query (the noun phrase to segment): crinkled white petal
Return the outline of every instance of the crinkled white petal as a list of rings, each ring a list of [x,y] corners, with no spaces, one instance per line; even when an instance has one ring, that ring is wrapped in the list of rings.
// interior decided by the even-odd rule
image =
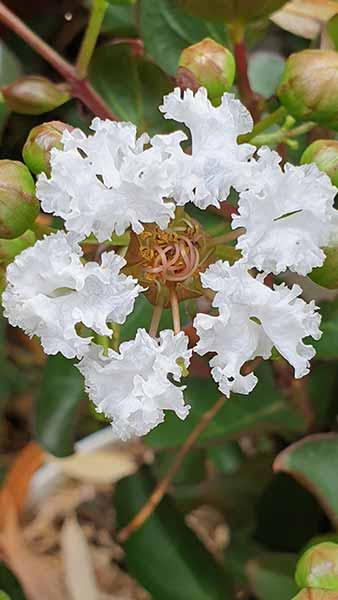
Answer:
[[[68,231],[76,232],[82,239],[92,233],[101,241],[109,239],[114,232],[121,236],[129,226],[138,234],[143,230],[143,223],[157,223],[162,229],[167,226],[174,213],[174,203],[166,200],[171,190],[172,185],[166,172],[165,161],[159,148],[150,147],[144,148],[149,139],[144,133],[137,141],[135,125],[127,123],[120,123],[94,118],[91,128],[95,133],[87,137],[81,130],[65,131],[62,139],[64,146],[63,150],[53,149],[51,155],[51,176],[49,180],[44,173],[39,176],[37,184],[37,195],[44,211],[63,218]]]
[[[212,375],[224,394],[228,396],[231,391],[248,394],[257,383],[257,378],[252,374],[242,376],[241,369],[244,363],[257,357],[270,358],[273,346],[294,367],[296,379],[302,377],[309,372],[309,361],[316,354],[312,346],[304,344],[303,339],[309,336],[319,340],[321,333],[319,329],[320,317],[313,301],[308,304],[299,298],[302,289],[295,284],[290,290],[285,284],[275,286],[273,290],[263,284],[263,276],[254,279],[249,273],[246,265],[238,262],[231,266],[226,262],[219,261],[209,267],[205,273],[201,275],[203,286],[216,292],[212,305],[220,311],[218,316],[198,314],[193,322],[200,339],[195,349],[201,356],[211,351],[217,354],[211,359]]]
[[[186,90],[181,98],[181,90],[177,87],[173,92],[166,96],[160,108],[166,119],[171,119],[184,124],[190,129],[192,146],[191,154],[184,152],[180,144],[186,137],[181,131],[174,134],[155,136],[152,140],[152,144],[168,154],[169,158],[170,171],[174,186],[172,196],[179,205],[183,205],[190,201],[203,209],[210,205],[219,206],[219,202],[226,200],[232,186],[239,191],[247,187],[251,171],[251,158],[255,150],[254,146],[247,144],[237,144],[237,136],[252,129],[253,123],[250,113],[232,94],[224,94],[220,106],[214,108],[208,99],[206,88],[200,88],[195,94],[190,90]]]
[[[237,247],[242,251],[243,259],[251,267],[277,274],[288,268],[304,276],[314,268],[323,265],[325,255],[321,248],[330,244],[333,237],[333,230],[337,228],[337,212],[333,207],[334,198],[338,190],[331,184],[330,179],[313,164],[298,166],[286,164],[283,170],[279,165],[280,157],[271,150],[265,148],[260,150],[260,157],[254,170],[250,188],[240,194],[238,209],[239,214],[233,218],[232,228],[244,227],[247,231],[238,238]]]
[[[143,288],[132,278],[120,273],[121,268],[125,265],[125,260],[113,252],[102,254],[101,265],[91,261],[85,265],[81,263],[82,250],[73,236],[60,231],[37,242],[34,246],[23,251],[7,269],[7,286],[2,297],[5,315],[13,326],[19,326],[30,336],[36,335],[40,337],[43,348],[47,354],[61,353],[68,358],[81,357],[87,351],[90,339],[79,336],[75,327],[78,322],[100,334],[110,336],[112,332],[106,323],[113,322],[122,324],[133,309],[135,299]]]
[[[85,379],[86,389],[98,412],[104,413],[112,422],[112,426],[116,435],[123,440],[136,436],[143,436],[163,421],[165,410],[173,410],[180,419],[186,419],[191,406],[184,404],[183,387],[178,387],[168,379],[169,373],[178,382],[181,376],[181,370],[178,364],[179,359],[188,367],[192,351],[188,349],[188,338],[182,332],[175,336],[171,330],[162,331],[158,340],[154,339],[143,329],[139,329],[134,340],[122,343],[118,353],[110,349],[106,357],[99,346],[92,345],[90,350],[77,366]]]

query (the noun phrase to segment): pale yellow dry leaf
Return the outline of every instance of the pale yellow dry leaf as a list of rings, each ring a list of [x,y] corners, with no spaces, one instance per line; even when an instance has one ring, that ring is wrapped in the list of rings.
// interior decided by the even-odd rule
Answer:
[[[56,462],[64,474],[75,479],[92,484],[112,484],[123,478],[136,472],[137,466],[135,459],[130,453],[115,449],[99,450],[92,452],[85,452],[77,453],[64,459],[56,459],[53,457],[48,457],[49,462]]]
[[[75,517],[69,517],[64,523],[61,532],[60,541],[63,560],[66,586],[71,600],[99,600],[100,592],[97,586],[96,581],[93,564],[88,543],[86,538],[82,530]]]
[[[338,1],[332,0],[295,0],[287,3],[282,9],[276,12],[270,17],[272,21],[287,31],[299,36],[309,39],[316,39],[321,33],[325,24],[338,12]]]

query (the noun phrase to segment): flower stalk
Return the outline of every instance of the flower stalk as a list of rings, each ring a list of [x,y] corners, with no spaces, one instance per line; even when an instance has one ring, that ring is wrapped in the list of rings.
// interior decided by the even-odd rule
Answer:
[[[173,323],[173,327],[175,335],[179,333],[181,330],[180,317],[179,308],[179,304],[177,294],[174,288],[173,287],[170,291],[170,301],[172,313]]]
[[[151,322],[149,331],[149,335],[153,337],[156,337],[162,314],[164,305],[164,301],[163,296],[160,296],[158,302],[154,308],[154,309]]]
[[[101,28],[105,13],[109,4],[104,0],[93,0],[91,12],[86,31],[84,36],[82,42],[77,59],[75,68],[78,78],[83,80],[87,75],[89,66]]]

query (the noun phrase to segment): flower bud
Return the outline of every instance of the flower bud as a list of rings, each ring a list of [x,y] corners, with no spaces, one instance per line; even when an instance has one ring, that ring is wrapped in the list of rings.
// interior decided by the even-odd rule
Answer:
[[[310,279],[319,285],[326,288],[331,289],[338,289],[338,247],[327,247],[323,249],[326,256],[323,266],[315,268],[308,275]]]
[[[2,94],[7,105],[12,111],[23,114],[38,115],[53,110],[70,99],[70,95],[65,90],[62,85],[55,84],[44,77],[36,76],[26,76],[2,88]]]
[[[338,129],[338,113],[337,109],[338,95],[338,53],[331,50],[305,50],[291,55],[287,60],[281,83],[277,91],[280,100],[291,115],[297,119],[312,121],[322,124],[334,129]]]
[[[309,588],[306,588],[299,592],[292,600],[338,600],[338,591],[332,591]]]
[[[27,230],[23,235],[17,238],[13,239],[0,239],[0,265],[7,265],[11,263],[17,255],[27,248],[34,245],[36,241],[36,236],[31,230]]]
[[[60,121],[51,121],[34,127],[30,132],[23,148],[23,158],[30,171],[37,175],[42,172],[45,172],[48,176],[50,173],[50,152],[52,148],[62,149],[63,146],[61,141],[62,135],[65,130],[71,131],[74,128]]]
[[[178,0],[179,5],[192,15],[208,19],[220,19],[235,23],[246,23],[258,20],[268,16],[283,6],[287,0],[265,0],[263,3],[262,0]]]
[[[179,70],[183,69],[191,73],[198,87],[202,86],[206,88],[208,92],[209,98],[213,101],[219,102],[224,92],[228,91],[232,86],[235,75],[235,61],[233,56],[229,50],[220,44],[209,38],[205,39],[183,50],[179,62]]]
[[[330,178],[333,184],[338,187],[338,141],[334,140],[317,140],[309,145],[307,149],[304,152],[301,158],[301,164],[310,163],[315,163],[319,169],[327,174]]]
[[[324,542],[317,545],[310,547],[301,557],[297,564],[295,576],[296,582],[299,587],[315,588],[338,591],[338,544],[331,542]]]
[[[35,187],[33,179],[27,167],[22,162],[7,160],[0,160],[0,238],[11,239],[16,238],[20,236],[31,227],[39,212],[39,203],[35,196]]]

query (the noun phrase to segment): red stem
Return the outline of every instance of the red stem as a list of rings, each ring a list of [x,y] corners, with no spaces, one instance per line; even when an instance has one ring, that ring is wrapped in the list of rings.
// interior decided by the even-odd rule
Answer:
[[[260,114],[258,99],[251,87],[248,75],[248,66],[246,46],[243,39],[234,42],[234,53],[236,64],[236,79],[242,101],[250,111],[255,121],[259,120]]]
[[[93,113],[101,118],[108,118],[112,120],[118,120],[118,118],[110,109],[98,93],[94,89],[87,79],[79,79],[76,74],[74,67],[69,63],[37,35],[32,30],[0,1],[0,21],[15,33],[48,62],[69,84],[72,95],[77,98],[87,106]]]

